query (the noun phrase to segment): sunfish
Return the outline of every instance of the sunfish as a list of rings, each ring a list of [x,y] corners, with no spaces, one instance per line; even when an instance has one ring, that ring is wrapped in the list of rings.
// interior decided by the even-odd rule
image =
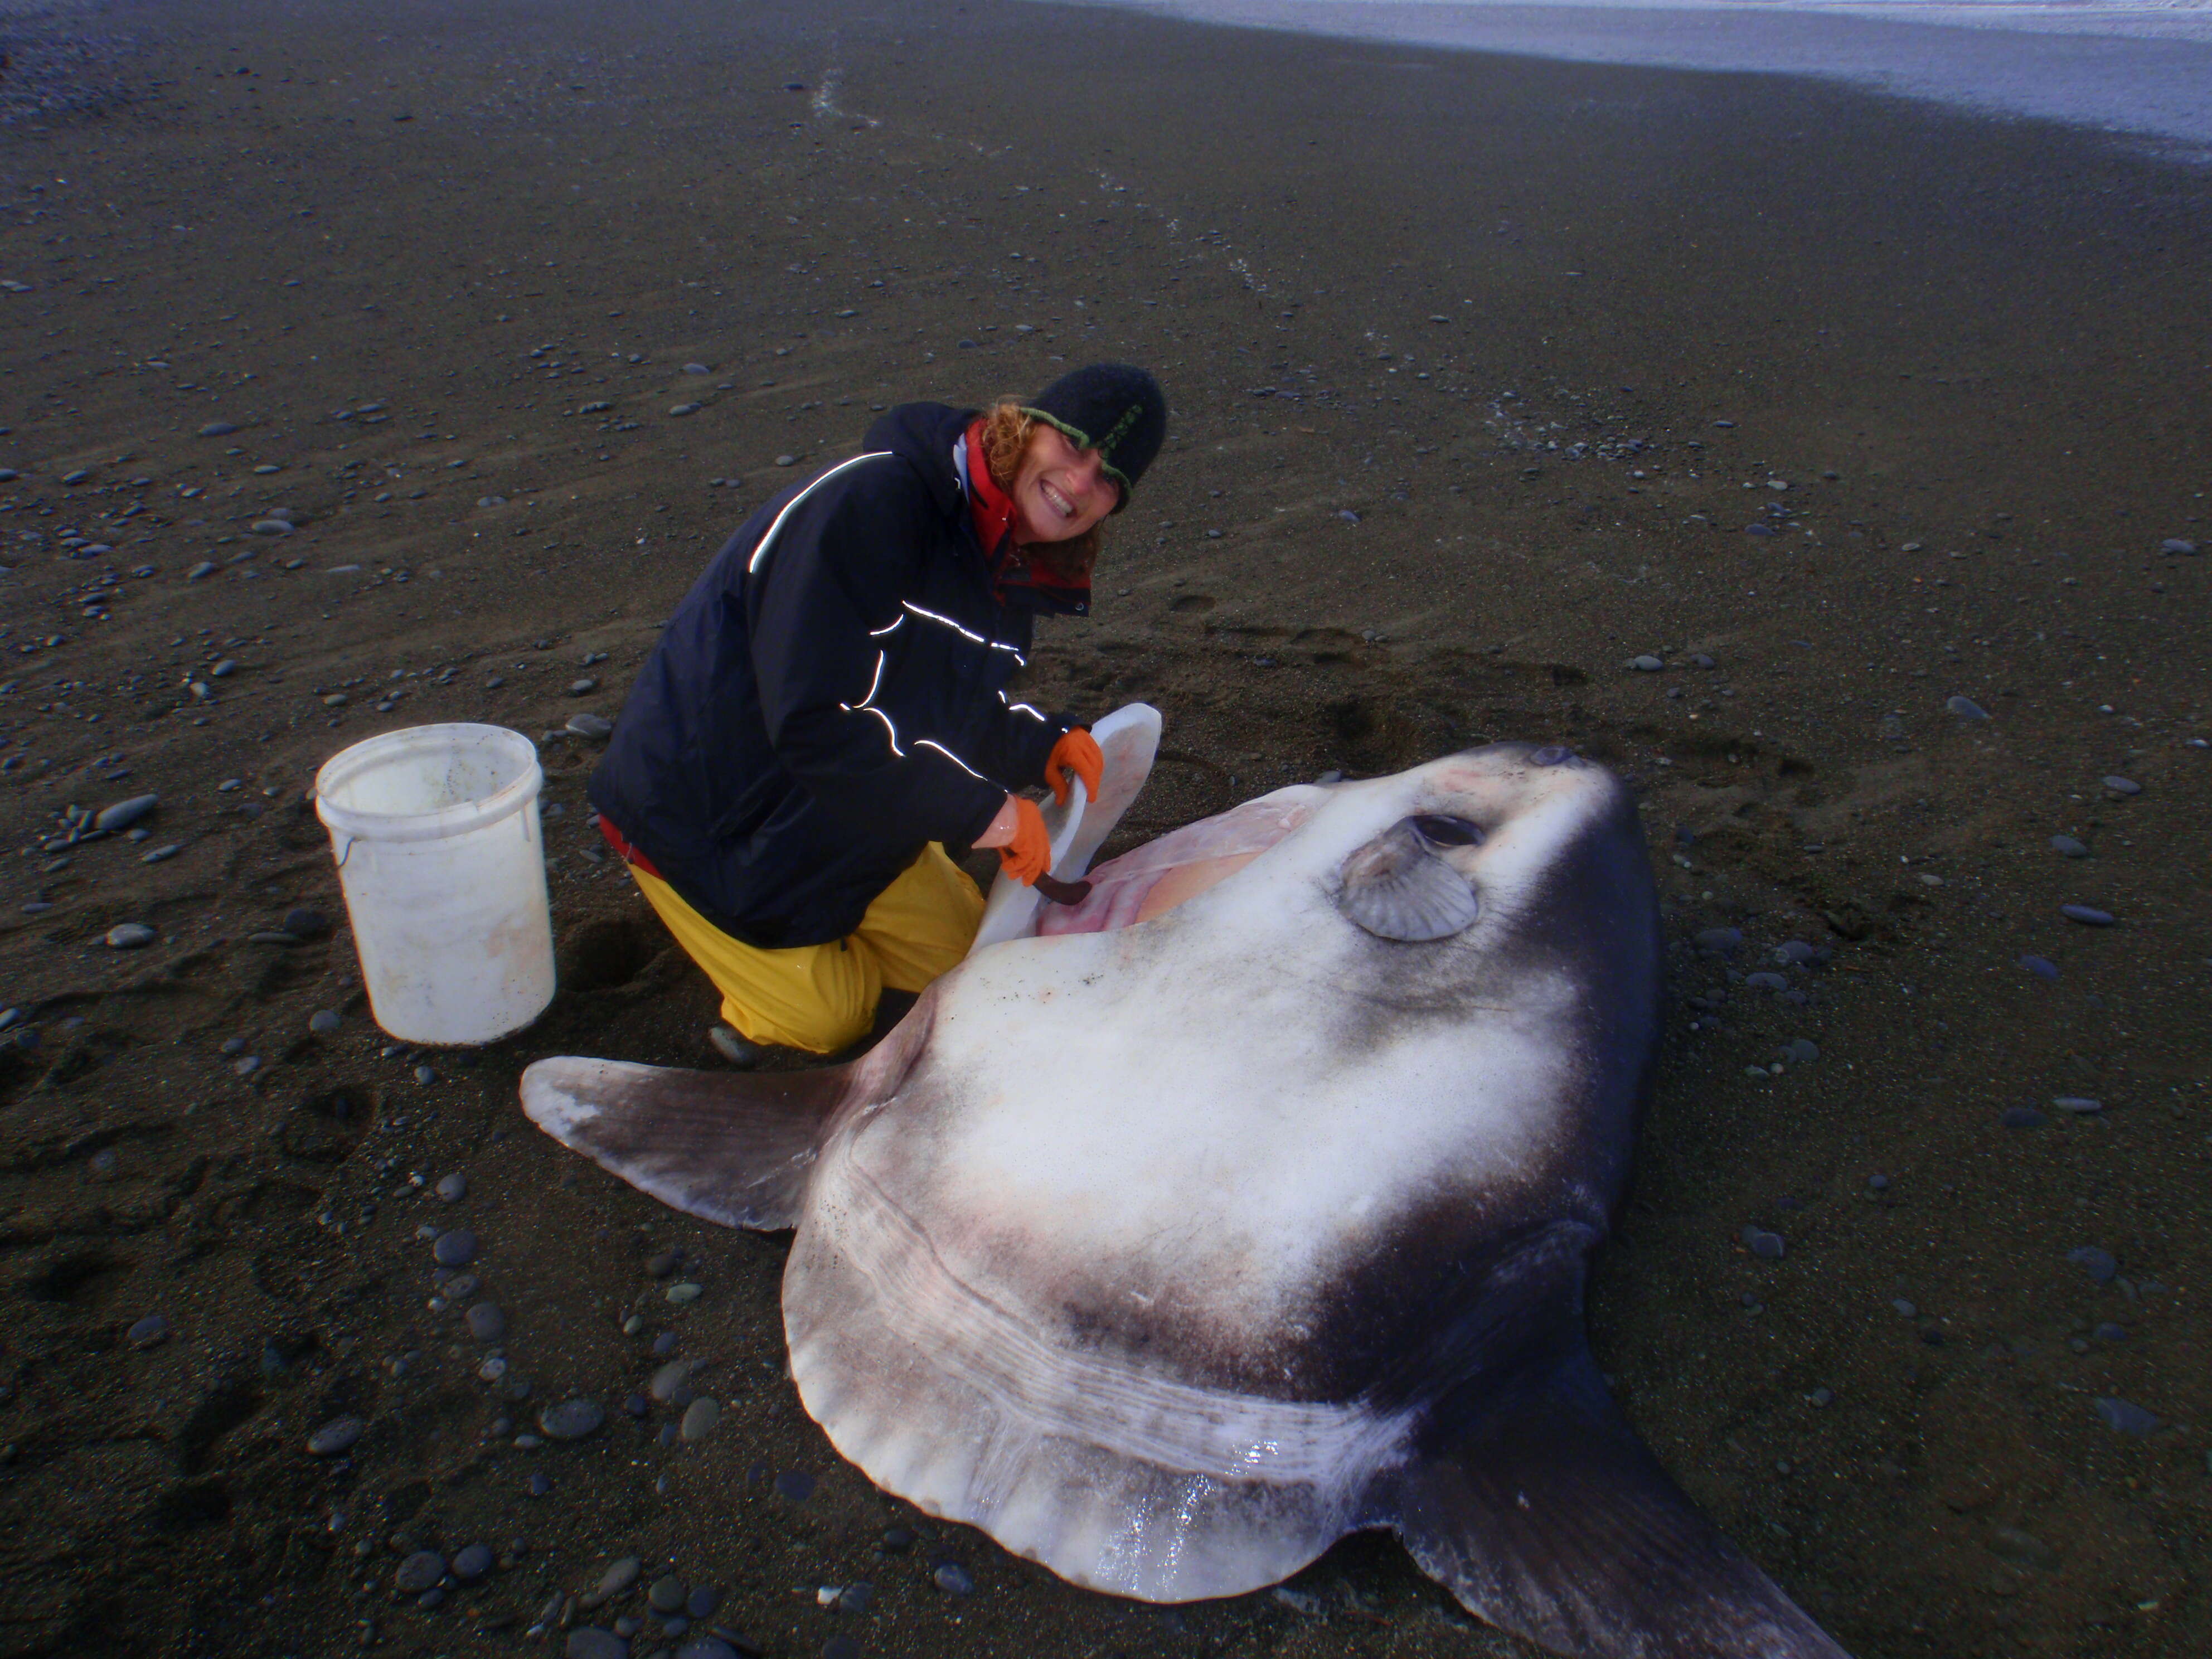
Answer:
[[[878,1048],[850,1065],[776,1076],[692,1073],[569,1057],[530,1066],[521,1085],[527,1115],[565,1144],[681,1211],[727,1224],[794,1231],[781,1295],[791,1371],[805,1406],[838,1449],[883,1488],[1094,1589],[1160,1603],[1237,1595],[1282,1580],[1355,1529],[1395,1529],[1419,1565],[1480,1618],[1559,1654],[1660,1659],[1838,1659],[1843,1651],[1696,1510],[1620,1416],[1587,1348],[1583,1303],[1587,1262],[1621,1193],[1660,1031],[1661,939],[1654,890],[1632,801],[1615,776],[1563,749],[1509,743],[1454,755],[1389,778],[1280,789],[1099,866],[1088,897],[975,953],[934,984]]]

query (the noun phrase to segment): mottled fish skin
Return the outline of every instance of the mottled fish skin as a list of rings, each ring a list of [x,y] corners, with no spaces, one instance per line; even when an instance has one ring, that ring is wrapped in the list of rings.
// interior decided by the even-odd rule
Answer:
[[[783,1287],[793,1377],[834,1444],[887,1491],[990,1534],[1078,1583],[1157,1601],[1238,1594],[1293,1573],[1348,1530],[1387,1525],[1473,1611],[1563,1654],[1828,1659],[1841,1652],[1688,1504],[1614,1410],[1588,1355],[1580,1307],[1585,1264],[1619,1196],[1659,1036],[1660,942],[1655,895],[1632,803],[1613,775],[1562,750],[1508,744],[1449,757],[1395,777],[1285,791],[1236,810],[1225,876],[1142,922],[1126,890],[1213,856],[1204,825],[1180,833],[1191,860],[1103,866],[1088,908],[1103,930],[1015,939],[981,950],[930,989],[897,1032],[857,1066],[819,1072],[808,1103],[760,1100],[771,1079],[723,1077],[724,1127],[681,1095],[631,1077],[599,1085],[588,1115],[562,1103],[580,1075],[532,1067],[525,1103],[568,1144],[696,1213],[797,1229]]]

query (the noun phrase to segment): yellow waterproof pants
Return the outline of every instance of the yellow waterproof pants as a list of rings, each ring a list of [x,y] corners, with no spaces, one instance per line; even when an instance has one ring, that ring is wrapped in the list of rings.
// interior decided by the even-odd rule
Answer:
[[[673,936],[722,994],[721,1018],[750,1041],[827,1054],[844,1048],[869,1032],[883,989],[919,992],[963,958],[980,925],[985,901],[973,881],[933,842],[869,907],[854,934],[828,944],[780,950],[759,949],[734,939],[702,918],[664,880],[631,866],[631,877]]]

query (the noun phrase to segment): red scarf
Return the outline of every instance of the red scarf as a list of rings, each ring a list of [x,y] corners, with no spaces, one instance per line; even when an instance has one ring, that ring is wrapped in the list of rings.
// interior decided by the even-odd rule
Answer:
[[[1012,536],[1016,503],[992,478],[983,449],[984,419],[979,418],[969,427],[964,438],[970,517],[991,574],[994,597],[1004,602],[1007,588],[1029,586],[1066,602],[1087,602],[1090,592],[1088,583],[1070,584],[1031,563]]]

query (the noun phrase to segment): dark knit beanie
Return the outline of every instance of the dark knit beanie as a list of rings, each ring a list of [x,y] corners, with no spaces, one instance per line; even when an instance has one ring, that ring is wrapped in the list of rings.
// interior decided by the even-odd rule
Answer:
[[[1056,379],[1023,412],[1049,422],[1079,447],[1099,450],[1105,472],[1121,485],[1121,499],[1114,512],[1127,507],[1135,484],[1158,453],[1166,433],[1167,409],[1164,394],[1155,378],[1145,370],[1126,365],[1106,363],[1086,366]]]

